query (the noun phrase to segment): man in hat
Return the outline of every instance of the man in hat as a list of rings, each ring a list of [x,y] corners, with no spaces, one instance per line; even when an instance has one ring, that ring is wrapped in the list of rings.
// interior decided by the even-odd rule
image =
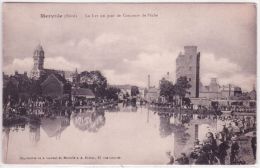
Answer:
[[[231,151],[230,160],[230,164],[236,164],[237,160],[237,158],[239,150],[239,146],[237,142],[237,137],[235,136],[231,138],[232,143],[231,146]]]
[[[254,159],[256,160],[256,132],[253,132],[253,136],[251,140],[251,145],[253,152]]]

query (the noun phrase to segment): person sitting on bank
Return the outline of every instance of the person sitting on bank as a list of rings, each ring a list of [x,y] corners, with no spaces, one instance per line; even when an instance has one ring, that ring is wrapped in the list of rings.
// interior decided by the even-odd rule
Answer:
[[[166,152],[166,153],[170,160],[167,164],[169,165],[173,165],[174,163],[174,158],[170,151],[168,152]]]
[[[185,153],[181,153],[182,156],[180,158],[176,159],[176,162],[177,160],[180,165],[185,165],[189,164],[189,159],[186,155]]]

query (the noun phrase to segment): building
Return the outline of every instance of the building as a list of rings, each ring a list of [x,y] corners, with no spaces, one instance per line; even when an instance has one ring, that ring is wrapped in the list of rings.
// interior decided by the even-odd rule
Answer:
[[[31,78],[33,78],[38,79],[44,72],[44,60],[45,56],[44,55],[44,51],[41,45],[38,45],[34,51],[33,56],[33,67],[31,71]]]
[[[217,78],[211,78],[211,80],[209,84],[210,85],[204,86],[201,84],[200,85],[200,90],[199,97],[203,98],[212,99],[216,99],[221,98],[221,94],[220,89],[221,88],[217,81]]]
[[[9,76],[7,75],[3,72],[3,88],[4,90],[7,86],[9,81]]]
[[[190,94],[186,96],[191,97],[199,97],[199,93],[200,77],[200,54],[201,53],[197,52],[197,46],[184,46],[184,54],[181,52],[178,56],[176,60],[176,79],[180,78],[185,76],[191,85],[191,87],[189,90]]]
[[[131,91],[132,85],[126,84],[122,85],[111,85],[109,86],[114,87],[120,89],[120,90],[123,94],[127,94],[128,92],[129,97],[131,95]]]
[[[34,51],[33,56],[33,62],[34,62],[30,77],[34,79],[38,79],[42,76],[45,75],[47,76],[54,73],[57,74],[61,75],[63,77],[67,80],[71,82],[73,82],[73,78],[74,78],[76,72],[70,71],[57,70],[51,69],[45,69],[44,66],[45,53],[42,46],[40,45],[38,45]]]
[[[156,88],[155,86],[151,86],[150,77],[150,75],[148,75],[147,88],[145,88],[143,92],[145,93],[143,93],[144,95],[144,99],[148,102],[157,102],[160,96],[160,89]],[[168,73],[167,74],[168,76]],[[159,82],[160,84],[160,81]]]
[[[91,99],[95,99],[95,95],[90,89],[84,88],[72,88],[71,93],[71,98],[73,101],[77,99],[78,98]]]
[[[255,88],[253,88],[253,90],[249,92],[249,95],[250,99],[255,100],[256,100],[256,96],[257,97]]]
[[[211,78],[209,85],[203,86],[204,85],[200,84],[200,92],[199,97],[203,98],[212,99],[233,99],[242,95],[242,91],[240,87],[233,85],[229,84],[220,86],[216,78]]]
[[[159,97],[160,97],[160,89],[154,87],[150,87],[150,88],[146,90],[145,95],[145,100],[149,102],[157,102]]]
[[[42,95],[45,96],[55,98],[60,98],[70,94],[70,85],[71,84],[67,83],[66,79],[61,76],[57,74],[51,74],[41,83]]]
[[[27,75],[27,72],[22,73],[24,74],[19,74],[18,71],[15,71],[15,74],[10,76],[3,74],[3,86],[4,94],[4,98],[5,100],[6,96],[11,95],[14,97],[19,98],[25,98],[29,96],[30,86],[30,81]]]

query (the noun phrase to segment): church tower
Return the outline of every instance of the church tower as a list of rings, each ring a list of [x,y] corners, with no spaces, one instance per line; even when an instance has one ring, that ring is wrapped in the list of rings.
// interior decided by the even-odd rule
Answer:
[[[40,77],[44,70],[44,51],[41,45],[39,44],[34,51],[33,56],[33,60],[34,64],[31,72],[31,78],[38,79]]]

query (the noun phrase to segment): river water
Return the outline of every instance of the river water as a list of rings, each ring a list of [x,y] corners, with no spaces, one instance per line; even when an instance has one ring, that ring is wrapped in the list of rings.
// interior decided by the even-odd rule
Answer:
[[[69,115],[65,113],[41,118],[40,122],[30,121],[24,124],[18,124],[3,128],[3,157],[6,163],[50,163],[54,164],[59,163],[88,164],[166,164],[170,161],[166,152],[171,152],[175,158],[179,156],[181,152],[186,152],[191,150],[195,137],[203,140],[207,131],[215,132],[221,124],[217,124],[217,120],[211,119],[197,119],[196,114],[189,123],[181,123],[178,116],[159,115],[155,112],[145,107],[139,108],[135,108],[130,106],[113,110],[80,110],[74,111]]]

